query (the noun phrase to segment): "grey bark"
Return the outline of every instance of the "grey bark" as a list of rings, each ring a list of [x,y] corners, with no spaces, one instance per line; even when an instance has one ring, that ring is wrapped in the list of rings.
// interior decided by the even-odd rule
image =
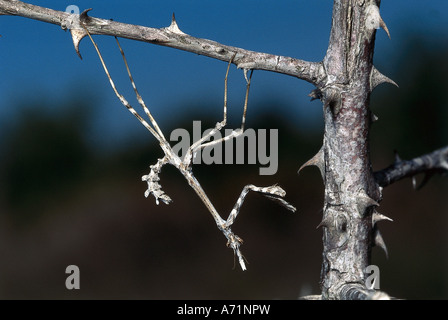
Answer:
[[[176,48],[228,62],[233,58],[232,63],[245,70],[256,69],[277,72],[297,77],[314,84],[317,88],[309,95],[314,99],[322,100],[325,125],[323,144],[319,152],[301,168],[311,165],[319,166],[324,182],[325,192],[322,221],[320,225],[323,229],[323,246],[321,276],[322,299],[367,299],[388,298],[386,295],[366,287],[366,269],[370,263],[372,246],[377,245],[387,251],[378,229],[378,222],[387,218],[376,211],[382,198],[382,188],[401,179],[420,173],[443,173],[448,171],[448,147],[409,161],[396,160],[390,167],[374,173],[370,162],[369,133],[371,125],[375,118],[370,109],[370,94],[375,87],[384,82],[396,84],[373,67],[373,59],[376,29],[381,26],[389,35],[388,28],[379,15],[380,0],[334,0],[332,24],[328,50],[322,62],[309,62],[293,58],[261,53],[224,45],[210,40],[196,38],[181,32],[174,19],[168,28],[157,29],[127,24],[87,16],[87,12],[75,17],[67,13],[31,5],[18,1],[0,0],[0,14],[16,15],[51,23],[70,29],[75,46],[78,52],[79,43],[86,34],[78,23],[82,22],[91,34],[110,35]]]
[[[395,163],[393,167],[374,175],[370,161],[369,136],[370,127],[375,118],[369,107],[371,91],[382,82],[394,83],[373,67],[373,58],[376,28],[383,27],[389,36],[387,27],[379,15],[380,0],[373,1],[355,0],[334,0],[332,28],[328,50],[323,62],[328,79],[323,87],[318,87],[319,96],[324,103],[325,128],[323,146],[316,158],[323,174],[325,189],[325,201],[323,211],[323,260],[321,275],[322,299],[364,299],[374,297],[375,293],[365,286],[366,270],[371,260],[371,248],[375,245],[382,247],[387,254],[387,250],[376,223],[387,218],[376,211],[382,198],[382,187],[409,175],[424,171],[447,170],[446,155],[446,148],[442,150],[415,160],[411,164],[404,162]]]
[[[375,28],[368,28],[367,20],[372,19],[367,12],[369,6],[379,6],[380,1],[354,1],[334,0],[333,19],[329,47],[323,62],[328,79],[324,87],[319,88],[324,104],[324,112],[325,126],[323,146],[321,150],[324,170],[325,198],[322,223],[323,231],[323,260],[321,275],[322,299],[360,299],[368,297],[369,293],[365,286],[365,271],[370,262],[370,254],[374,239],[374,227],[372,221],[373,210],[381,198],[381,191],[372,173],[369,155],[369,131],[372,117],[369,107],[371,87],[370,75],[373,69],[373,56],[375,37]]]

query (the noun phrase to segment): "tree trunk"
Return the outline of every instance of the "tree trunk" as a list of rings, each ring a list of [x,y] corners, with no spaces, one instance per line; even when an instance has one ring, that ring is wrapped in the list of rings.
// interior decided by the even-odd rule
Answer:
[[[327,81],[318,93],[323,102],[325,126],[323,146],[315,158],[315,162],[321,169],[325,186],[325,194],[322,223],[323,231],[323,261],[321,273],[322,299],[362,298],[365,287],[365,270],[370,263],[371,248],[374,243],[375,233],[373,220],[374,210],[381,198],[381,190],[373,175],[369,154],[369,130],[373,117],[369,108],[374,47],[377,18],[376,14],[381,1],[334,0],[333,19],[329,47],[323,62],[327,75]]]

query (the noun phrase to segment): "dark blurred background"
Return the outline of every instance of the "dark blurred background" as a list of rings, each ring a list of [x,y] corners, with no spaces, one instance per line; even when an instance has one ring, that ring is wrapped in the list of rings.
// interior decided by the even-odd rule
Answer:
[[[274,176],[259,176],[259,165],[195,165],[194,172],[221,215],[227,217],[245,184],[265,186],[277,183],[287,191],[287,199],[299,209],[293,214],[258,194],[249,193],[232,230],[245,240],[242,250],[248,261],[248,271],[242,272],[211,216],[180,174],[171,166],[164,166],[161,176],[162,187],[175,202],[157,206],[153,197],[145,198],[146,183],[139,181],[162,154],[155,140],[115,99],[88,40],[80,46],[85,60],[80,61],[73,52],[68,34],[55,27],[17,17],[0,17],[1,90],[0,151],[0,299],[294,299],[305,294],[317,294],[321,261],[321,229],[316,230],[323,201],[323,185],[317,168],[307,168],[297,175],[297,169],[321,147],[323,126],[321,103],[308,101],[306,95],[313,87],[298,80],[266,72],[254,72],[247,122],[247,128],[279,129],[279,170]],[[445,12],[436,5],[417,14],[407,11],[391,6],[385,1],[382,9],[394,41],[387,40],[383,31],[377,34],[376,66],[400,85],[399,89],[389,85],[380,86],[372,95],[371,108],[379,118],[372,128],[371,154],[374,170],[382,169],[393,162],[395,149],[403,159],[410,159],[448,144],[448,107],[445,96],[448,86],[448,51]],[[373,263],[381,268],[380,288],[395,297],[410,299],[448,299],[448,203],[448,177],[435,176],[421,191],[414,191],[409,178],[384,189],[380,212],[392,218],[395,222],[383,222],[380,227],[389,250],[389,259],[376,247],[373,251]],[[331,3],[314,1],[309,5],[280,1],[286,8],[272,8],[266,1],[249,17],[229,11],[223,19],[218,8],[197,0],[188,8],[173,0],[170,7],[155,8],[147,13],[158,17],[171,10],[180,13],[189,33],[242,47],[317,61],[324,56],[331,16]],[[122,40],[141,92],[167,135],[176,128],[191,130],[193,120],[201,120],[203,129],[221,120],[225,64],[174,50]],[[78,0],[80,8],[95,7],[91,15],[158,27],[157,23],[137,15],[136,8],[112,1],[109,5]],[[245,88],[241,71],[232,68],[229,80],[229,128],[239,127]],[[133,104],[132,93],[112,38],[96,37],[108,60],[116,82]],[[73,263],[81,269],[81,290],[65,289],[65,268]],[[288,49],[275,47],[296,35],[310,37]],[[244,18],[247,26],[229,34],[223,31]],[[259,19],[273,17],[268,26],[273,34],[264,34]],[[65,6],[52,0],[33,3],[64,10]],[[292,9],[311,20],[296,22]],[[324,22],[308,30],[314,15]],[[274,35],[288,33],[283,39]]]

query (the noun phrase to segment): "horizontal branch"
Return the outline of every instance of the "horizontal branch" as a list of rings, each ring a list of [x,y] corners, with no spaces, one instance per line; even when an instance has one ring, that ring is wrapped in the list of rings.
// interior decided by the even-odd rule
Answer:
[[[246,70],[253,69],[270,71],[292,76],[302,79],[316,85],[324,81],[325,73],[321,62],[310,62],[293,58],[247,50],[240,48],[221,44],[215,41],[193,37],[182,32],[178,27],[173,15],[172,24],[168,27],[159,29],[91,17],[87,17],[86,11],[80,16],[84,18],[83,23],[91,34],[115,36],[170,47],[228,62],[233,58],[232,63],[238,67]],[[59,25],[64,29],[70,29],[77,52],[79,43],[87,34],[79,24],[80,15],[67,13],[25,3],[21,1],[11,0],[0,0],[0,14],[20,16],[53,24]]]
[[[384,169],[374,173],[375,178],[378,184],[383,187],[387,186],[404,178],[411,177],[421,173],[426,173],[428,178],[424,180],[425,183],[432,174],[444,173],[448,172],[448,145],[431,153],[409,160],[402,160],[398,157],[392,165]]]

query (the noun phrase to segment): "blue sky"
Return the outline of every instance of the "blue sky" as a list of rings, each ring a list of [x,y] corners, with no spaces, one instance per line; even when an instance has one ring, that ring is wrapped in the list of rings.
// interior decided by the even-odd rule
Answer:
[[[0,125],[9,122],[15,115],[26,116],[22,109],[11,109],[19,102],[28,104],[33,100],[45,100],[54,109],[63,110],[67,95],[86,99],[95,93],[95,110],[91,111],[94,122],[88,133],[93,143],[112,146],[124,142],[131,136],[143,140],[151,138],[129,113],[120,104],[111,90],[90,42],[86,38],[81,45],[82,61],[75,54],[69,33],[56,26],[19,17],[0,16],[0,97]],[[56,0],[36,1],[30,3],[64,11],[68,5],[77,5],[80,9],[93,8],[92,16],[158,28],[168,26],[173,12],[181,29],[188,34],[247,49],[317,61],[322,60],[327,47],[331,21],[332,0],[242,0],[236,1],[184,0],[150,1],[68,1]],[[173,49],[123,39],[122,43],[139,89],[163,128],[194,111],[185,109],[189,104],[192,108],[199,101],[212,107],[206,112],[220,120],[222,109],[215,107],[222,104],[225,63]],[[419,32],[440,41],[448,41],[448,0],[421,1],[413,0],[382,0],[381,11],[391,33],[391,41],[383,31],[378,32],[375,59],[382,67],[382,71],[387,74],[388,63],[410,32]],[[314,88],[309,84],[295,78],[259,71],[254,73],[248,119],[257,112],[257,105],[264,101],[286,102],[290,107],[275,110],[305,129],[321,123],[321,105],[317,102],[310,103],[307,94]],[[112,38],[96,36],[96,38],[120,91],[128,97],[130,102],[136,104],[117,48]],[[229,78],[229,113],[239,119],[245,91],[242,72],[233,67]],[[239,126],[236,120],[232,127]]]

